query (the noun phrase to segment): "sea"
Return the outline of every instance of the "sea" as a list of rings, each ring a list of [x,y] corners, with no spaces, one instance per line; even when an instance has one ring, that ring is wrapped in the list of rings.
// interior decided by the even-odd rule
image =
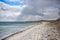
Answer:
[[[0,39],[2,39],[8,36],[17,32],[25,30],[36,25],[39,25],[41,23],[39,22],[0,22]]]

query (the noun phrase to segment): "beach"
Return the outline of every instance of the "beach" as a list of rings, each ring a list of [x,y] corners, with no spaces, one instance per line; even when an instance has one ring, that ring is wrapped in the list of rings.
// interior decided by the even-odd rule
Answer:
[[[40,21],[39,23],[37,22],[0,22],[0,39],[2,39],[9,36],[18,32],[20,32],[28,29],[32,27],[33,26],[40,24]]]
[[[52,22],[53,23],[49,22],[42,22],[42,24],[38,25],[36,25],[27,30],[23,31],[24,32],[19,32],[12,35],[3,39],[4,40],[60,40],[60,24],[59,26],[60,22],[59,20],[59,23],[54,22],[56,23]]]

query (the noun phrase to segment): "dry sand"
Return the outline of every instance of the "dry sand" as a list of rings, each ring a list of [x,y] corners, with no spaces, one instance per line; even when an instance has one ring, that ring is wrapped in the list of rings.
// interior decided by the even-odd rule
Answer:
[[[38,25],[35,26],[21,33],[18,33],[8,37],[3,40],[60,40],[60,29],[60,23],[58,24],[56,24],[48,22],[42,22],[42,24]],[[58,25],[59,25],[58,27],[57,25]]]

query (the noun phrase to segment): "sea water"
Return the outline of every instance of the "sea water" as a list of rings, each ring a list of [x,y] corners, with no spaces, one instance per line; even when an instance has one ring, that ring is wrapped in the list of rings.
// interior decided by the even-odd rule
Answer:
[[[8,35],[10,35],[14,33],[19,31],[23,31],[25,28],[29,28],[30,26],[34,26],[39,24],[41,22],[0,22],[0,38],[3,38],[7,36]]]

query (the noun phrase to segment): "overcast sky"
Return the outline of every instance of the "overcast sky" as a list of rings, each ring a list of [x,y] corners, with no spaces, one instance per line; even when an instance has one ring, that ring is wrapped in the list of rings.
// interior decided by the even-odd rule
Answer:
[[[59,15],[60,13],[60,0],[0,0],[0,21],[29,21],[42,20],[50,20],[54,19],[54,20],[60,17]]]

